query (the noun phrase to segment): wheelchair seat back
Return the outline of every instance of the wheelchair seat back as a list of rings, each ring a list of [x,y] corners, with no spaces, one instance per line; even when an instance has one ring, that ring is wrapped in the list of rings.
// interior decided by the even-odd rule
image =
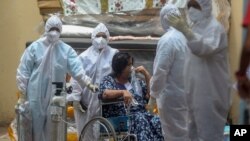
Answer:
[[[124,132],[128,132],[129,126],[129,119],[128,115],[126,115],[122,116],[110,117],[106,118],[111,124],[115,130],[115,132],[119,133]],[[120,103],[124,103],[124,99],[122,98],[118,98],[120,99],[103,100],[100,101],[101,105],[101,114],[103,114],[102,111],[102,106],[107,105]],[[105,130],[102,126],[100,130],[102,134]]]
[[[129,120],[128,116],[120,116],[116,117],[112,117],[106,118],[111,124],[115,130],[115,132],[119,133],[124,132],[128,132],[129,124]],[[105,130],[102,126],[100,129],[101,133],[104,133],[105,131]]]

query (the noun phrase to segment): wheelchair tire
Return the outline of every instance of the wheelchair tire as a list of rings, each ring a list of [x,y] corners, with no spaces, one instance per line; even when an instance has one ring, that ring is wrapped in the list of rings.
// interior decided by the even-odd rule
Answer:
[[[110,136],[112,139],[112,141],[117,141],[117,137],[114,129],[111,123],[106,119],[102,117],[94,117],[94,118],[87,122],[85,126],[83,128],[79,137],[79,141],[83,141],[85,133],[86,133],[89,128],[91,128],[92,125],[98,122],[100,122],[102,126],[104,126],[105,129],[108,129],[109,132],[107,133],[110,140]]]

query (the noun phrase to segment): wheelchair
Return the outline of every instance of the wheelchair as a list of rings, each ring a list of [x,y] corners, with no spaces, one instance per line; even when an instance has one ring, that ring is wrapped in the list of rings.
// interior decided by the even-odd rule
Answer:
[[[131,134],[130,131],[130,121],[129,119],[131,115],[130,116],[129,108],[127,108],[125,107],[127,112],[125,116],[122,116],[105,118],[102,116],[97,116],[88,121],[82,130],[80,135],[79,136],[79,141],[87,141],[83,138],[86,137],[86,133],[95,131],[95,136],[93,140],[94,141],[137,141],[137,137],[135,134]],[[102,110],[104,105],[108,105],[121,103],[125,106],[124,100],[122,99],[117,99],[113,100],[107,100],[109,101],[100,100],[100,114],[103,115],[103,111]],[[93,129],[94,127],[94,131]]]

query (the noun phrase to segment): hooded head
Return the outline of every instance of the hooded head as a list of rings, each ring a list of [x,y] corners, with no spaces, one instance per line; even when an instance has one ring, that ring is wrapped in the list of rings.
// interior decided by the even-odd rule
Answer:
[[[200,5],[202,9],[203,10],[201,10],[204,16],[207,17],[211,16],[212,14],[212,0],[196,0]]]
[[[188,5],[188,15],[189,13],[190,20],[194,22],[201,21],[206,18],[210,17],[212,14],[212,1],[210,0],[189,0]]]
[[[166,3],[172,4],[176,6],[180,12],[182,18],[187,22],[189,19],[187,17],[187,1],[189,0],[168,0],[168,2]]]
[[[109,40],[110,34],[106,26],[102,23],[100,23],[100,25],[99,23],[93,31],[91,37],[92,41],[92,45],[97,48],[99,49],[103,49],[103,48],[107,47],[107,44]]]
[[[168,0],[168,3],[174,4],[177,8],[181,8],[181,9],[186,7],[187,1],[188,0]]]
[[[47,21],[45,27],[45,32],[48,33],[50,29],[54,27],[54,28],[58,28],[61,34],[62,28],[62,23],[59,17],[57,16],[51,16]]]
[[[165,31],[167,31],[169,27],[168,20],[168,16],[181,16],[181,14],[177,7],[175,5],[168,3],[166,4],[165,5],[161,10],[160,13],[160,18],[162,26]]]
[[[60,34],[62,30],[62,23],[59,17],[57,16],[51,16],[47,21],[45,27],[45,36],[47,36],[47,39],[52,42],[58,41],[60,36]]]

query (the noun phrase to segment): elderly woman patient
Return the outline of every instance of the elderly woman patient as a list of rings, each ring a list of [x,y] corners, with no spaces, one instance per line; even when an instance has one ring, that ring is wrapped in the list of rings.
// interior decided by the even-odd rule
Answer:
[[[130,133],[135,134],[137,137],[138,141],[164,141],[162,134],[160,121],[158,116],[150,114],[145,107],[149,99],[149,87],[150,75],[146,69],[142,66],[136,67],[138,68],[133,69],[133,58],[127,53],[121,52],[117,52],[114,56],[112,60],[112,72],[109,76],[104,77],[100,84],[100,91],[99,98],[103,100],[107,100],[120,98],[124,98],[124,103],[119,103],[108,105],[103,105],[103,115],[105,118],[112,117],[121,116],[125,116],[127,107],[130,106],[129,111],[130,119],[129,117],[130,123]],[[145,82],[137,78],[135,81],[131,75],[132,71],[143,74],[145,78]],[[136,87],[134,81],[138,82],[139,86]]]

